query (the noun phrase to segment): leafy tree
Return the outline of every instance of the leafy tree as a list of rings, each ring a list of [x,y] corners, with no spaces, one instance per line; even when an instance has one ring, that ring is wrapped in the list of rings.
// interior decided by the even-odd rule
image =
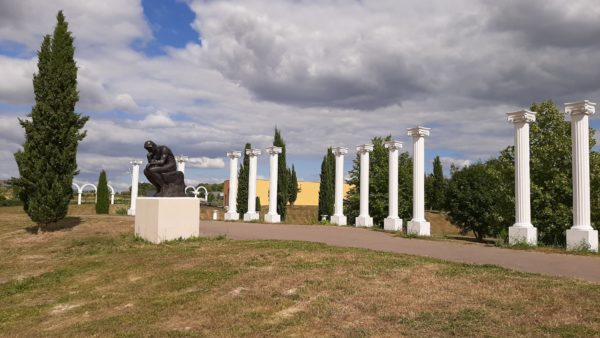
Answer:
[[[277,204],[277,211],[280,216],[282,221],[286,219],[287,213],[287,204],[289,200],[289,195],[288,190],[289,186],[288,170],[286,162],[286,145],[281,135],[280,131],[275,127],[275,132],[273,145],[282,148],[282,151],[278,158],[278,171]]]
[[[503,209],[499,207],[497,193],[490,187],[497,187],[503,185],[503,179],[499,172],[493,169],[495,167],[487,163],[478,163],[453,172],[452,176],[449,182],[448,193],[448,214],[451,222],[460,228],[464,234],[470,230],[480,242],[485,237],[498,234],[501,229]]]
[[[48,224],[56,222],[65,217],[72,194],[72,181],[74,176],[78,174],[76,156],[78,143],[84,138],[86,133],[80,131],[89,118],[75,113],[75,106],[78,100],[77,81],[77,68],[74,58],[74,50],[73,40],[63,13],[59,10],[53,36],[45,35],[38,54],[38,73],[33,76],[33,84],[35,96],[35,103],[27,119],[18,120],[25,131],[26,139],[22,149],[14,154],[21,177],[16,181],[19,186],[19,197],[23,202],[24,209],[32,220],[38,224],[38,230],[43,230]]]
[[[369,214],[373,218],[374,224],[382,226],[384,218],[388,216],[389,169],[388,150],[384,147],[384,142],[392,140],[391,136],[384,137],[376,137],[371,140],[374,148],[370,155],[369,192]],[[398,208],[400,217],[408,219],[409,214],[412,203],[412,162],[406,153],[401,153],[399,157],[399,189]],[[355,218],[359,215],[360,209],[360,157],[358,153],[353,162],[353,167],[349,173],[350,178],[348,182],[352,187],[346,196],[344,204],[345,208],[345,214],[348,218],[350,223],[353,223]]]
[[[251,143],[246,143],[243,153],[243,160],[238,173],[238,180],[237,203],[237,213],[245,214],[248,210],[248,194],[249,172],[249,157],[244,150],[251,149]]]
[[[109,212],[110,201],[109,192],[106,175],[106,173],[103,169],[100,174],[97,186],[96,206],[96,214],[108,214]]]
[[[300,193],[300,188],[298,183],[297,176],[294,165],[292,165],[292,167],[289,171],[289,204],[293,206],[297,198],[298,194],[299,191]]]
[[[321,166],[318,208],[318,212],[317,219],[321,220],[321,215],[333,215],[334,211],[334,193],[335,179],[334,175],[335,167],[335,159],[331,147],[327,149],[327,153],[323,158]]]

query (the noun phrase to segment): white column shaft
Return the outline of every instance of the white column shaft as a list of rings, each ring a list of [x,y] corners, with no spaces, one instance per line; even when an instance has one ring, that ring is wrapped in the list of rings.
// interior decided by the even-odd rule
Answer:
[[[177,163],[177,170],[183,173],[185,172],[185,163],[184,161],[180,161],[178,162]]]
[[[413,136],[413,216],[412,221],[425,221],[424,214],[424,137],[420,136]]]
[[[572,147],[573,195],[573,228],[584,230],[591,230],[590,201],[589,154],[589,134],[588,115],[584,114],[580,114],[572,116],[571,131],[572,129]]]
[[[257,157],[252,155],[251,155],[249,159],[249,171],[248,204],[248,213],[252,213],[256,212],[256,196],[257,162]]]
[[[238,161],[238,157],[230,157],[230,165],[229,182],[228,213],[237,213],[237,200],[238,180],[237,175]],[[195,196],[196,194],[196,198],[198,194],[196,191]]]
[[[139,172],[139,164],[136,163],[132,165],[132,181],[131,194],[130,209],[129,214],[131,215],[135,215],[136,205],[138,194]]]
[[[516,122],[515,125],[515,201],[516,226],[532,226],[531,222],[530,207],[530,162],[529,158],[530,154],[529,135],[529,122]]]
[[[369,151],[364,151],[360,153],[360,216],[367,217],[369,216]]]
[[[344,172],[343,168],[344,164],[344,155],[336,155],[336,160],[335,158],[336,163],[335,180],[335,207],[334,214],[339,216],[343,215],[343,176]]]
[[[389,187],[388,191],[389,197],[389,204],[388,208],[389,214],[389,218],[398,218],[398,153],[398,149],[391,149],[389,152]]]
[[[78,192],[78,205],[81,205],[82,203],[82,192]]]
[[[269,214],[273,215],[277,214],[277,200],[278,178],[278,154],[273,152],[270,156],[270,173],[269,196]]]

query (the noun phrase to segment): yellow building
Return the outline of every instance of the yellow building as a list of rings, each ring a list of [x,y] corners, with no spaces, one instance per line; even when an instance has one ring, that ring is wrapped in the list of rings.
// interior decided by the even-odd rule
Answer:
[[[318,206],[318,197],[320,182],[300,181],[298,182],[300,189],[296,201],[294,205],[303,206]],[[269,203],[269,180],[261,179],[257,179],[257,195],[259,198],[262,206],[267,206]],[[224,202],[227,207],[228,204],[229,180],[224,181]],[[344,184],[344,195],[347,194],[351,187],[349,184]]]

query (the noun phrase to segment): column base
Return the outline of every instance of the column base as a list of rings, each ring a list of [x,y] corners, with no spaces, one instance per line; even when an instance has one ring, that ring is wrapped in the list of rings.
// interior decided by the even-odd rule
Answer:
[[[135,213],[135,209],[131,209],[131,208],[127,210],[127,215],[131,216],[135,216],[136,212]]]
[[[355,221],[356,228],[357,227],[372,227],[373,225],[373,218],[369,216],[358,216]]]
[[[225,212],[224,219],[226,221],[238,221],[239,219],[239,213],[235,212],[227,212],[226,214]]]
[[[509,227],[509,245],[525,244],[530,245],[537,246],[537,228],[530,224],[528,225],[515,225]]]
[[[281,218],[279,214],[271,214],[267,213],[265,216],[264,221],[265,219],[265,223],[279,223],[281,222]]]
[[[587,250],[595,252],[598,252],[598,231],[591,229],[569,229],[566,234],[567,244],[567,250]]]
[[[338,226],[343,226],[347,225],[347,217],[343,215],[334,215],[332,216],[331,217],[331,224],[340,225]]]
[[[407,227],[407,233],[411,235],[424,236],[430,236],[430,223],[424,220],[412,220],[408,222]]]
[[[246,222],[255,221],[259,220],[260,216],[259,213],[253,212],[248,212],[244,214],[243,220]]]
[[[403,222],[402,219],[398,218],[392,218],[388,217],[384,219],[384,230],[389,231],[401,231]]]

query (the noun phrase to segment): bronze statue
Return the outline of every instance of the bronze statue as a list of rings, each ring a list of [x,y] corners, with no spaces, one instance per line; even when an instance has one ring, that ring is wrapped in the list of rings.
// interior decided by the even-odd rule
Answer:
[[[177,164],[174,155],[168,147],[163,145],[158,145],[149,140],[145,142],[144,147],[148,152],[147,156],[148,162],[144,171],[145,176],[156,188],[155,197],[186,197],[185,191],[184,174],[177,170]]]

